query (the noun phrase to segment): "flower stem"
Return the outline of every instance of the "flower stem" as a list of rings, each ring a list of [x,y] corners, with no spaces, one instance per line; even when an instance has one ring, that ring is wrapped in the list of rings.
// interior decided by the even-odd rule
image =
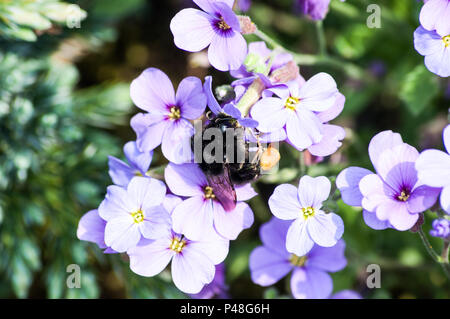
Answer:
[[[323,56],[327,55],[326,50],[326,42],[325,35],[323,27],[323,22],[322,20],[318,20],[315,24],[318,41],[319,53],[322,57]]]
[[[430,255],[434,261],[441,265],[442,268],[444,272],[448,279],[450,279],[450,273],[448,261],[448,255],[447,258],[447,262],[444,261],[442,257],[437,254],[430,243],[427,237],[422,228],[423,227],[420,227],[417,233],[418,233],[427,251]],[[447,252],[448,250],[448,245],[447,247]],[[444,246],[445,248],[445,243]]]

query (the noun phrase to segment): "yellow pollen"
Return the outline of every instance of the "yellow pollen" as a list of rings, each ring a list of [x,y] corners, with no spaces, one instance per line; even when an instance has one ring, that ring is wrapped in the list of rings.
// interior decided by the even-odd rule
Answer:
[[[186,241],[181,239],[177,237],[174,237],[172,240],[171,244],[170,244],[169,248],[177,253],[181,253],[183,248],[186,246]]]
[[[307,258],[308,257],[304,256],[300,257],[292,253],[289,260],[291,264],[297,267],[301,267],[305,265]]]
[[[403,190],[399,196],[397,196],[397,198],[398,200],[406,202],[409,198],[411,196],[404,191]]]
[[[309,207],[305,208],[301,208],[303,215],[304,218],[306,219],[310,217],[314,216],[315,212],[315,209],[312,207]]]
[[[290,96],[286,101],[285,106],[287,108],[294,111],[296,110],[297,106],[300,101],[300,99],[295,97]]]
[[[227,31],[226,30],[232,29],[231,28],[225,21],[223,17],[222,17],[218,23],[218,25],[219,29]]]
[[[144,215],[143,211],[139,209],[138,211],[134,212],[131,213],[131,217],[132,216],[135,223],[140,223],[144,221]]]
[[[170,112],[169,117],[171,120],[178,120],[181,116],[181,112],[179,108],[175,106],[173,106],[170,108]]]
[[[204,189],[205,198],[208,199],[214,199],[216,197],[214,193],[213,192],[213,188],[209,186],[206,186]]]
[[[450,45],[450,35],[446,35],[448,36],[444,36],[442,39],[445,45],[445,47],[449,47]]]

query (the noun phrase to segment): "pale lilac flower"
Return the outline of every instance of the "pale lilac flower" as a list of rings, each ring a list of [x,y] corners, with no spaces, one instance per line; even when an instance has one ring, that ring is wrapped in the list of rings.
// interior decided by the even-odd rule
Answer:
[[[294,297],[300,299],[321,299],[328,298],[331,294],[333,287],[332,279],[327,272],[336,272],[343,269],[346,265],[347,261],[344,255],[345,247],[345,242],[341,239],[332,247],[325,248],[316,245],[305,255],[297,255],[289,253],[286,249],[286,235],[291,223],[273,217],[269,222],[262,225],[260,229],[260,238],[263,245],[254,249],[250,255],[249,265],[252,281],[257,284],[263,286],[268,286],[273,285],[292,271],[292,275],[290,281],[291,290]]]
[[[430,231],[430,235],[434,237],[446,238],[449,237],[450,233],[450,221],[446,219],[442,218],[443,219],[435,219],[432,224],[432,228]]]
[[[443,77],[450,77],[450,34],[440,34],[435,31],[429,31],[420,26],[414,31],[414,45],[417,52],[423,56],[425,56],[425,65],[429,71]],[[449,27],[450,23],[448,23]]]
[[[419,179],[422,183],[430,186],[443,188],[440,197],[440,203],[442,208],[450,215],[450,125],[447,125],[443,132],[443,141],[447,153],[437,150],[426,150],[421,153],[416,163],[416,167]]]
[[[239,68],[242,64],[247,53],[247,45],[245,40],[241,33],[241,29],[239,21],[232,9],[234,0],[193,0],[203,11],[191,8],[184,9],[178,13],[171,21],[170,28],[174,36],[175,45],[179,48],[191,52],[197,52],[202,50],[209,46],[208,53],[208,58],[212,66],[221,71],[233,70]]]
[[[428,0],[423,6],[421,10],[419,18],[420,22],[424,29],[431,31],[436,30],[441,36],[450,35],[450,0]]]
[[[106,245],[104,238],[105,229],[106,225],[106,221],[100,217],[97,209],[90,211],[83,215],[78,224],[77,233],[77,238],[85,241],[92,242],[98,245],[100,249],[104,249],[103,253],[117,253],[114,250]]]
[[[365,212],[365,222],[374,229],[384,229],[391,226],[396,229],[402,231],[407,230],[414,226],[418,219],[420,214],[432,206],[435,202],[439,193],[439,189],[426,186],[419,183],[416,170],[414,166],[419,154],[415,148],[403,142],[400,135],[391,131],[383,131],[372,138],[369,147],[369,156],[377,174],[364,169],[356,167],[350,167],[341,172],[337,178],[336,183],[341,192],[343,201],[351,206],[362,206]]]
[[[189,238],[194,240],[201,239],[204,233],[214,229],[222,236],[228,239],[235,240],[241,231],[250,227],[253,223],[254,218],[252,210],[244,201],[249,199],[256,195],[253,189],[250,185],[236,187],[237,201],[236,207],[231,211],[226,211],[214,193],[222,190],[216,189],[209,184],[206,177],[197,164],[184,164],[180,165],[169,163],[165,170],[165,179],[168,186],[172,193],[184,197],[188,197],[183,202],[176,206],[172,214],[173,228],[175,232],[184,234]]]
[[[124,252],[137,245],[141,238],[156,239],[164,235],[170,225],[170,216],[161,204],[162,204],[166,194],[166,188],[163,182],[152,178],[138,177],[134,177],[125,189],[121,187],[114,185],[108,187],[106,196],[98,209],[100,217],[106,221],[105,234],[105,241],[106,245],[119,252]]]
[[[211,298],[227,299],[228,297],[227,292],[228,288],[225,282],[225,265],[226,264],[222,263],[215,266],[215,274],[214,278],[212,282],[204,286],[202,290],[197,294],[193,294],[189,296],[194,299],[213,299]]]
[[[316,20],[323,20],[328,12],[330,0],[297,0],[297,7],[300,12],[304,15],[308,15],[311,19]]]
[[[216,115],[220,113],[224,113],[229,115],[236,119],[243,127],[247,127],[252,128],[258,126],[258,122],[251,118],[243,116],[239,109],[233,104],[229,103],[222,107],[218,102],[215,97],[212,90],[212,77],[210,76],[205,77],[204,90],[207,98],[207,102],[208,106],[212,112]]]
[[[302,256],[309,252],[315,244],[324,247],[329,247],[334,246],[341,237],[344,230],[343,220],[337,215],[333,213],[326,213],[321,210],[322,204],[328,197],[331,189],[331,182],[324,176],[314,178],[306,175],[300,179],[298,190],[295,186],[288,184],[284,184],[277,186],[269,199],[269,206],[272,213],[278,218],[284,220],[294,220],[291,224],[287,233],[286,246],[287,251],[298,256]]]
[[[332,299],[362,299],[361,295],[358,293],[352,290],[343,290],[334,294],[329,298]]]
[[[188,77],[181,81],[176,94],[168,77],[160,69],[148,68],[139,77],[132,82],[130,89],[130,94],[133,101],[138,107],[149,113],[137,113],[131,120],[131,125],[137,136],[137,146],[141,152],[149,152],[161,144],[163,154],[169,161],[177,163],[187,162],[192,159],[192,153],[190,145],[190,138],[195,131],[189,120],[194,120],[202,115],[206,107],[206,99],[201,81],[195,77]]]
[[[142,239],[138,245],[130,249],[127,253],[130,258],[130,267],[132,271],[139,275],[147,277],[151,277],[156,275],[163,271],[172,260],[171,271],[173,281],[176,287],[182,291],[189,294],[196,294],[200,292],[205,285],[213,281],[215,273],[215,265],[222,263],[228,254],[229,245],[229,241],[220,236],[215,231],[205,232],[203,237],[199,240],[192,240],[183,234],[179,234],[171,230],[167,231],[161,238],[154,240]]]
[[[126,187],[130,181],[134,176],[146,176],[147,172],[149,169],[151,161],[152,161],[153,153],[152,151],[142,152],[137,148],[136,142],[132,141],[125,144],[123,148],[123,151],[128,162],[128,163],[123,162],[123,161],[112,156],[109,156],[109,174],[114,184],[119,186]]]
[[[267,97],[263,98],[254,105],[251,110],[251,116],[259,122],[258,129],[262,132],[273,132],[285,127],[290,143],[298,149],[302,150],[320,142],[324,135],[323,124],[315,112],[321,112],[326,111],[332,107],[336,102],[337,95],[338,91],[334,79],[329,75],[325,73],[319,73],[310,79],[300,87],[297,81],[288,82],[287,86],[274,88],[269,90],[279,97]]]

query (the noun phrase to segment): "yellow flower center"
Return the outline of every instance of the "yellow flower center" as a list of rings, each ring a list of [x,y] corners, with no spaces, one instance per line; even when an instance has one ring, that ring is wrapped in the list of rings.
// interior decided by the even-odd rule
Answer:
[[[307,258],[308,257],[304,256],[300,257],[294,254],[291,254],[290,259],[289,258],[290,263],[296,267],[301,267],[305,265]]]
[[[400,195],[397,196],[397,198],[398,200],[406,202],[409,198],[411,196],[404,191],[402,191]]]
[[[186,246],[186,241],[180,238],[176,237],[174,237],[169,247],[171,250],[176,252],[177,253],[181,253],[183,248]]]
[[[442,39],[445,45],[445,47],[449,47],[450,45],[450,35],[446,35],[448,36],[444,36]]]
[[[204,189],[204,195],[206,199],[214,199],[216,197],[214,193],[213,192],[213,188],[209,186],[206,186]]]
[[[295,97],[290,96],[286,101],[285,106],[285,108],[287,108],[291,110],[295,111],[300,101],[300,99]]]
[[[181,112],[179,108],[175,106],[173,106],[170,108],[170,112],[169,117],[171,120],[178,120],[181,116]]]
[[[231,29],[231,28],[225,21],[223,17],[221,17],[219,22],[217,24],[218,28],[225,31]]]
[[[134,223],[140,223],[144,221],[144,214],[142,210],[140,208],[138,211],[134,212],[131,213],[132,218],[133,216]]]
[[[306,208],[301,208],[303,215],[303,216],[305,219],[305,220],[310,217],[314,216],[315,212],[315,209],[312,207],[308,207]]]

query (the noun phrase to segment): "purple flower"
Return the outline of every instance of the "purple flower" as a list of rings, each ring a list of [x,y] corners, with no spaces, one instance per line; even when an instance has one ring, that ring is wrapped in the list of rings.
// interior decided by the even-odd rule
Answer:
[[[286,236],[290,223],[273,217],[269,222],[262,225],[260,229],[260,238],[263,245],[254,249],[250,255],[249,264],[252,281],[262,286],[269,286],[274,284],[282,278],[292,271],[290,283],[292,293],[295,298],[303,299],[328,298],[331,294],[333,286],[332,279],[327,272],[335,272],[341,270],[345,267],[347,262],[344,255],[345,247],[345,241],[339,240],[334,247],[325,248],[315,245],[307,254],[299,255],[289,253],[286,249]]]
[[[375,229],[383,229],[390,227],[403,231],[412,228],[417,221],[420,213],[431,207],[436,201],[440,189],[428,187],[418,182],[417,172],[415,168],[415,162],[419,155],[415,148],[403,142],[400,135],[391,131],[383,131],[372,138],[369,147],[369,156],[376,171],[376,175],[368,170],[356,167],[350,167],[344,170],[338,175],[336,183],[341,192],[343,201],[348,205],[357,206],[362,206],[364,210],[364,217],[366,224]]]
[[[190,298],[197,299],[211,299],[215,297],[221,299],[225,299],[229,297],[226,292],[228,288],[225,283],[225,267],[224,262],[215,266],[215,274],[214,278],[212,282],[204,286],[202,290],[197,294],[192,294]]]
[[[208,53],[208,58],[212,66],[221,71],[233,70],[239,68],[242,64],[247,53],[247,47],[246,42],[241,33],[241,29],[238,18],[232,9],[234,0],[193,0],[203,11],[191,8],[184,9],[178,13],[171,21],[170,28],[174,36],[175,45],[179,48],[191,52],[198,52],[209,46]]]
[[[247,204],[241,201],[247,200],[256,195],[256,194],[249,184],[236,188],[237,202],[235,209],[227,212],[218,200],[214,192],[219,191],[210,186],[205,175],[198,166],[197,164],[184,164],[180,165],[169,163],[165,170],[165,179],[168,186],[172,193],[184,197],[189,197],[176,206],[172,214],[173,228],[175,232],[184,234],[189,238],[195,240],[202,238],[203,233],[215,229],[219,234],[228,239],[235,240],[241,231],[250,227],[253,223],[254,218],[252,210]]]
[[[153,68],[148,68],[139,77],[132,82],[130,89],[130,94],[133,101],[138,107],[149,113],[137,113],[131,120],[131,125],[137,135],[137,146],[141,152],[149,152],[161,144],[164,156],[171,162],[180,163],[191,160],[192,154],[190,143],[190,138],[194,132],[193,126],[189,121],[200,117],[206,108],[206,100],[201,81],[195,77],[188,77],[180,82],[176,95],[168,77],[160,70]]]
[[[337,215],[333,213],[326,213],[320,209],[323,202],[328,198],[331,188],[331,182],[324,176],[313,178],[306,175],[300,179],[298,190],[295,186],[288,184],[282,184],[275,188],[274,192],[269,199],[269,206],[272,213],[278,218],[285,220],[295,220],[291,224],[287,233],[286,246],[287,251],[298,256],[302,256],[309,252],[315,244],[324,247],[333,247],[341,237],[344,230],[343,220]]]
[[[437,150],[426,150],[422,152],[416,162],[416,167],[419,179],[423,184],[433,187],[438,187],[443,188],[440,197],[440,203],[442,208],[450,215],[450,125],[447,125],[443,132],[443,137],[444,145],[447,151],[447,153]]]
[[[124,252],[137,245],[141,238],[156,239],[164,235],[170,226],[170,216],[161,204],[162,204],[166,194],[166,188],[163,182],[152,178],[134,177],[125,189],[121,187],[114,185],[108,187],[106,196],[98,209],[100,217],[106,221],[105,234],[105,244],[118,252]]]
[[[321,121],[315,112],[322,112],[332,108],[336,101],[338,91],[334,79],[329,75],[325,73],[319,73],[310,79],[300,87],[297,81],[289,82],[287,86],[281,86],[268,90],[279,97],[266,97],[257,102],[251,109],[252,118],[258,121],[258,129],[262,132],[273,132],[285,127],[290,143],[298,149],[302,150],[320,142],[324,136],[323,125]]]
[[[254,127],[258,126],[258,122],[255,120],[247,117],[243,117],[239,109],[237,108],[231,103],[226,104],[224,107],[220,106],[214,95],[212,91],[212,77],[210,76],[205,77],[204,90],[207,98],[207,102],[210,109],[216,116],[220,113],[224,113],[229,115],[237,119],[240,124],[244,127],[254,128]]]
[[[134,141],[132,141],[125,144],[123,148],[124,153],[127,160],[128,164],[117,158],[109,155],[109,174],[114,184],[119,186],[126,187],[130,181],[134,176],[145,176],[150,166],[151,160],[152,162],[153,152],[141,152]]]
[[[417,52],[423,56],[425,56],[425,65],[429,71],[443,77],[450,77],[450,34],[441,35],[435,31],[429,31],[420,26],[414,31],[414,45]]]
[[[446,219],[435,219],[432,224],[432,230],[430,230],[430,235],[436,237],[447,238],[450,234],[450,221]]]
[[[316,20],[323,20],[328,12],[330,0],[297,0],[297,6],[300,12],[305,15],[308,15],[311,19]]]
[[[358,293],[352,290],[343,290],[334,294],[329,298],[332,299],[362,299],[361,295]]]
[[[182,291],[189,294],[196,294],[200,292],[205,285],[213,281],[215,273],[215,265],[220,264],[227,257],[229,246],[229,241],[220,236],[215,231],[205,232],[203,237],[199,240],[192,240],[183,234],[179,234],[173,231],[166,231],[165,235],[158,239],[154,240],[143,239],[139,244],[131,249],[127,253],[130,258],[130,267],[133,272],[142,276],[149,277],[155,276],[165,269],[168,264],[172,261],[171,268],[172,279],[176,287]]]
[[[450,0],[428,0],[423,6],[420,13],[420,22],[424,29],[431,31],[436,30],[438,34],[443,36],[450,35]]]

